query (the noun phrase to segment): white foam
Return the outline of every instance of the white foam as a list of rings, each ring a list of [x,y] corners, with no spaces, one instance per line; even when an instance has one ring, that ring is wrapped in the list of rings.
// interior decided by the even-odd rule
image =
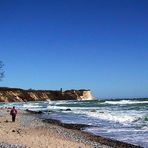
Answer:
[[[58,106],[50,106],[50,104],[47,108],[47,109],[52,110],[61,110],[59,109],[64,110],[65,110],[69,108],[70,107]]]
[[[78,103],[73,101],[68,100],[68,101],[63,100],[59,101],[61,100],[55,101],[48,100],[48,103],[51,104],[59,105],[62,104],[73,104]]]
[[[142,130],[148,131],[148,126],[145,126],[141,128],[144,129]]]
[[[72,111],[79,110],[95,110],[98,108],[94,107],[74,107],[62,106],[50,105],[46,108],[50,109],[54,109],[54,110],[58,109],[56,110],[63,109],[69,109],[69,107]]]
[[[122,100],[118,101],[106,101],[101,104],[143,104],[148,103],[148,101],[137,101],[133,100],[135,101],[129,100]]]
[[[23,104],[23,106],[21,107],[26,108],[37,108],[42,107],[40,105],[36,105],[36,104],[31,103],[29,104]]]
[[[94,112],[82,110],[75,110],[74,113],[79,114],[84,114],[88,116],[88,117],[92,117],[108,121],[111,121],[119,123],[126,124],[131,123],[138,120],[142,115],[134,113],[128,114],[128,112],[115,112],[115,111],[113,112],[105,110],[104,111],[102,110]]]

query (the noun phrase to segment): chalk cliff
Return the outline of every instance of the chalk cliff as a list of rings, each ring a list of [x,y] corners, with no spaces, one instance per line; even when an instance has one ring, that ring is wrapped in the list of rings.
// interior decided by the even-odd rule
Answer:
[[[0,102],[15,102],[32,101],[38,101],[55,100],[92,100],[94,99],[92,95],[90,90],[68,90],[64,91],[60,90],[61,91],[55,90],[57,91],[49,90],[31,90],[33,89],[26,90],[15,88],[9,88],[1,87],[0,90]]]

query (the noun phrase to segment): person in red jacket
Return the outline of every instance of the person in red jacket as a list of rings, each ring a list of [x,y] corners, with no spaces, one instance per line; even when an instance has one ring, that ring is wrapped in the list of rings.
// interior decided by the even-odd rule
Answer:
[[[17,111],[14,105],[10,112],[10,114],[12,117],[12,122],[15,122],[15,118],[16,118]]]

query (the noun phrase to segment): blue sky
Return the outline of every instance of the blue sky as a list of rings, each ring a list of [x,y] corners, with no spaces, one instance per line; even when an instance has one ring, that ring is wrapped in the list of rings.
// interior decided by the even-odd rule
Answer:
[[[94,95],[100,98],[123,97],[148,97],[148,13],[148,0],[58,0],[54,1],[44,0],[0,0],[0,59],[5,63],[5,77],[1,83],[0,81],[0,86],[14,87],[18,87],[26,89],[32,88],[37,89],[54,89],[52,90],[63,88],[64,90],[69,89],[80,89],[82,88],[91,89]]]

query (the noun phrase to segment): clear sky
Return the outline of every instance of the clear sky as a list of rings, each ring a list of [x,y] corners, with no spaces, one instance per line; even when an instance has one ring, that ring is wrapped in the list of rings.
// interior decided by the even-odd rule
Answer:
[[[31,88],[36,89],[54,89],[52,90],[63,88],[63,90],[68,89],[91,89],[94,95],[100,98],[123,97],[148,97],[148,0],[0,0],[0,59],[5,63],[5,77],[1,83],[0,81],[0,86],[17,87],[27,89]]]

